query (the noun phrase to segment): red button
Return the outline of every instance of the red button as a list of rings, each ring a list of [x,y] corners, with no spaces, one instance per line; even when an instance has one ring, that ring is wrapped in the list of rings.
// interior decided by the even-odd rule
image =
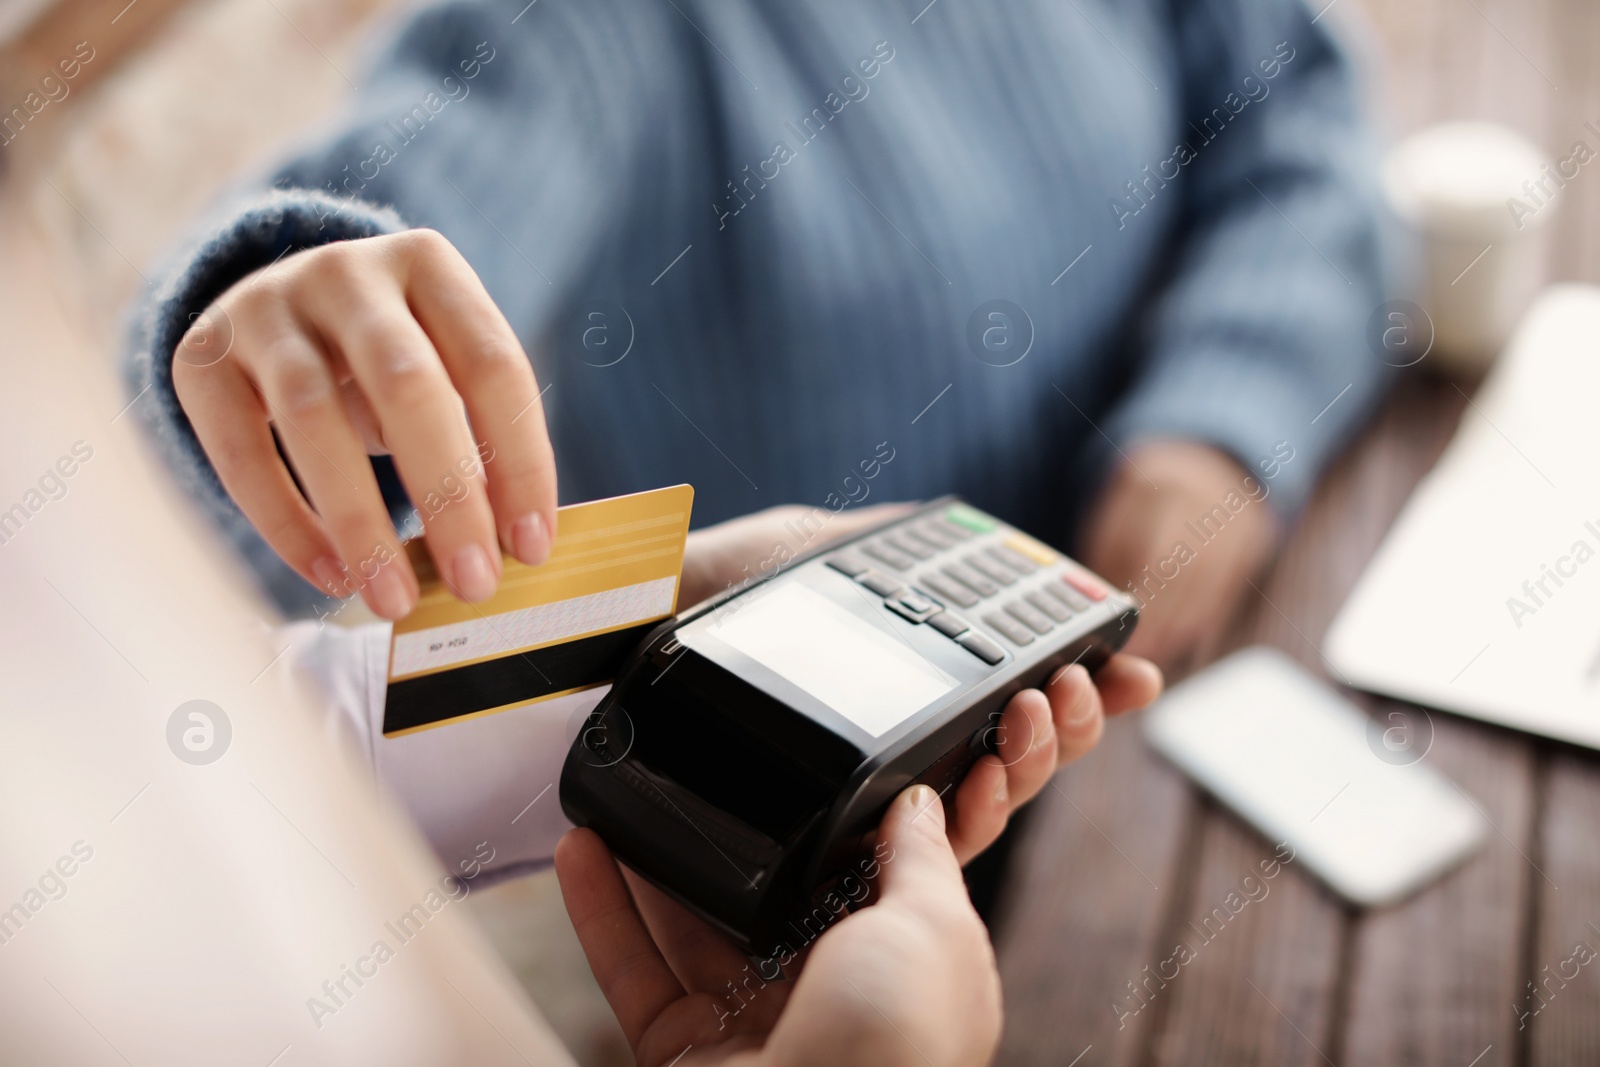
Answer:
[[[1109,591],[1099,580],[1090,575],[1072,570],[1068,570],[1063,575],[1063,581],[1094,601],[1101,601],[1105,599]]]

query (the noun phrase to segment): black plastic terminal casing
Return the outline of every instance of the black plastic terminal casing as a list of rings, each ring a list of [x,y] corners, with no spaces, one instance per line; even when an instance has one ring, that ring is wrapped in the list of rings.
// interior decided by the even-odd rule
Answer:
[[[979,756],[995,747],[998,716],[1016,691],[1041,685],[1061,666],[1078,661],[1093,672],[1128,639],[1137,617],[1137,602],[1108,589],[1105,597],[1023,648],[1005,643],[1007,659],[992,667],[926,627],[893,615],[879,600],[854,610],[884,613],[884,625],[901,626],[935,657],[955,649],[944,668],[962,684],[878,738],[773,694],[783,689],[756,671],[736,670],[678,639],[686,627],[710,615],[737,610],[742,599],[781,581],[851,583],[826,565],[825,558],[904,525],[945,513],[960,501],[945,497],[900,520],[807,553],[760,581],[738,587],[656,627],[639,645],[574,742],[561,773],[560,799],[569,820],[597,831],[620,860],[720,929],[753,955],[771,956],[809,944],[832,914],[822,903],[859,899],[855,892],[833,893],[847,872],[870,876],[876,827],[891,799],[911,784],[922,781],[945,795]]]

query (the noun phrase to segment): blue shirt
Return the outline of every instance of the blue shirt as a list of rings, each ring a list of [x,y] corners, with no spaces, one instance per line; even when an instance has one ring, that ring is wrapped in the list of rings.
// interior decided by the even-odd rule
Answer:
[[[180,257],[134,345],[132,387],[156,386],[143,408],[184,476],[287,606],[315,597],[256,537],[217,484],[170,389],[170,354],[190,317],[239,277],[290,249],[421,224],[439,229],[463,251],[522,338],[544,388],[564,503],[687,481],[695,486],[697,526],[780,503],[875,502],[956,493],[1060,544],[1117,456],[1143,439],[1176,437],[1215,443],[1252,469],[1292,448],[1294,462],[1274,465],[1270,499],[1289,512],[1377,397],[1384,377],[1365,340],[1366,321],[1385,298],[1372,150],[1348,56],[1298,0],[789,0],[545,0],[442,4],[417,15],[364,79],[336,133],[288,164]]]

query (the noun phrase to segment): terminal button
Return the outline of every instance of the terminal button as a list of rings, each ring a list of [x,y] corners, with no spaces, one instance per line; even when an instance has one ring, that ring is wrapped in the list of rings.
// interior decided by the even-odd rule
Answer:
[[[938,596],[961,607],[972,607],[978,604],[979,598],[963,585],[937,574],[930,573],[922,576],[919,581]]]
[[[1003,635],[1015,645],[1024,646],[1032,643],[1034,639],[1033,631],[1009,615],[999,612],[993,612],[983,616],[983,622]]]
[[[999,545],[988,548],[988,554],[995,559],[1019,574],[1025,576],[1033,574],[1039,569],[1037,564],[1013,549],[1003,545]]]
[[[998,592],[999,586],[981,574],[964,564],[954,563],[943,568],[944,575],[970,588],[980,597],[990,596]]]
[[[885,604],[892,610],[913,623],[920,623],[938,615],[942,610],[940,606],[925,596],[910,590],[903,590],[886,598]]]
[[[865,544],[863,549],[866,553],[881,562],[898,570],[906,570],[913,566],[915,559],[900,549],[882,540]]]
[[[1091,606],[1091,602],[1083,594],[1073,587],[1062,582],[1052,582],[1046,585],[1046,590],[1073,610],[1079,612],[1088,610]]]
[[[1052,630],[1052,622],[1047,616],[1024,601],[1020,600],[1008,605],[1006,609],[1008,613],[1037,633],[1042,635]]]
[[[1008,568],[983,553],[974,553],[964,557],[963,562],[973,569],[978,571],[990,579],[1003,585],[1013,585],[1017,580],[1017,575]]]
[[[943,611],[928,619],[928,626],[951,638],[957,638],[971,629],[970,623],[962,617],[950,611]]]
[[[954,547],[958,539],[950,530],[947,524],[930,521],[906,527],[907,532],[936,549],[943,550]]]
[[[1063,575],[1063,580],[1072,587],[1092,601],[1098,602],[1104,600],[1108,593],[1107,588],[1095,577],[1069,569]]]
[[[944,513],[944,518],[955,525],[975,533],[989,533],[997,528],[998,524],[995,520],[971,507],[958,504],[947,509]]]
[[[853,556],[843,553],[832,556],[827,560],[828,566],[851,578],[856,578],[870,570],[863,562]]]
[[[957,643],[990,665],[999,664],[1005,657],[1006,653],[1000,646],[976,630],[971,630],[956,638]]]
[[[974,531],[966,527],[950,521],[946,518],[938,517],[928,520],[927,525],[935,528],[957,542],[970,540],[977,535]]]
[[[897,532],[884,535],[881,542],[917,560],[927,560],[935,553],[930,548],[926,547],[916,539]]]
[[[1016,533],[1006,539],[1003,544],[1042,566],[1049,567],[1061,561],[1059,555],[1044,545],[1020,533]]]
[[[1073,613],[1063,602],[1042,592],[1035,592],[1027,593],[1024,598],[1033,607],[1047,615],[1055,622],[1059,623],[1067,621]]]
[[[901,582],[890,576],[874,570],[869,570],[857,578],[860,584],[880,596],[887,597],[894,595],[906,587]]]

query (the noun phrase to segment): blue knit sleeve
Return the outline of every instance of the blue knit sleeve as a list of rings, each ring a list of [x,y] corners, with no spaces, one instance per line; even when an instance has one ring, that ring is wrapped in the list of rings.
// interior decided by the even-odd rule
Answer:
[[[697,121],[689,100],[693,74],[672,61],[691,29],[670,6],[640,8],[626,0],[598,0],[581,6],[452,0],[427,6],[395,29],[336,122],[272,173],[257,177],[256,197],[175,258],[173,279],[142,309],[127,365],[133,395],[149,390],[134,406],[149,422],[175,473],[220,525],[282,609],[299,616],[323,598],[268,549],[223,491],[171,389],[171,353],[194,317],[236,280],[294,250],[422,225],[438,230],[473,264],[495,301],[530,349],[569,286],[607,236],[623,229],[634,189],[656,186],[660,160],[692,146],[685,127]],[[392,515],[408,508],[391,460],[378,456],[373,465]],[[588,85],[595,100],[571,107],[571,85]]]
[[[1356,70],[1325,21],[1315,19],[1301,0],[1173,0],[1185,111],[1172,156],[1157,162],[1111,207],[1125,227],[1139,226],[1144,205],[1156,196],[1182,196],[1182,230],[1168,275],[1146,317],[1134,383],[1104,426],[1110,439],[1126,452],[1143,439],[1198,439],[1222,448],[1259,477],[1270,472],[1270,497],[1284,514],[1301,507],[1321,470],[1374,407],[1390,375],[1365,342],[1367,320],[1384,301],[1389,253],[1384,245],[1375,148],[1361,112]]]
[[[176,263],[187,265],[173,272],[157,296],[144,306],[135,323],[125,356],[124,374],[137,411],[174,474],[240,552],[269,595],[287,614],[302,614],[326,598],[297,575],[268,547],[224,490],[172,388],[172,363],[176,346],[192,323],[226,290],[245,276],[294,252],[333,242],[375,236],[406,228],[395,212],[356,200],[335,199],[317,192],[275,192],[242,209],[176,255]],[[230,331],[219,325],[216,331],[218,345],[228,344]],[[405,505],[392,491],[385,493],[394,511]]]

